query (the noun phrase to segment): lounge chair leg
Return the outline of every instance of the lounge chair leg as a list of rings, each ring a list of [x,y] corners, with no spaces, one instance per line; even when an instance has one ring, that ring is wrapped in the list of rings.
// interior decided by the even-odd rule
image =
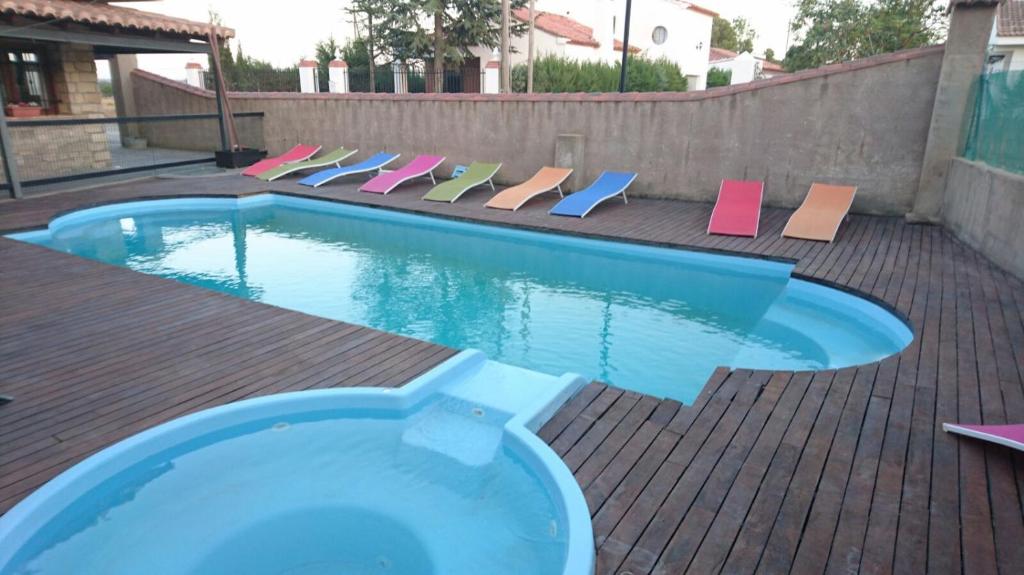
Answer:
[[[432,184],[435,184],[436,186],[436,181],[432,172],[432,169],[429,173],[430,178],[432,182]]]
[[[628,204],[628,200],[625,191],[623,191],[622,194],[624,202],[624,204]]]
[[[496,191],[496,189],[491,179],[488,179],[487,183],[489,184],[492,190],[492,191]]]
[[[564,198],[564,194],[562,189],[561,189],[560,185],[557,185],[556,188],[560,196],[560,197]]]

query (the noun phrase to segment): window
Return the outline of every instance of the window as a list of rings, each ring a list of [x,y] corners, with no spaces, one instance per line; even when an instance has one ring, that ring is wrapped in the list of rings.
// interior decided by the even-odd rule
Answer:
[[[652,40],[654,44],[659,45],[664,44],[667,39],[667,29],[663,26],[658,26],[653,29],[652,35]]]
[[[48,110],[53,104],[51,93],[50,81],[45,64],[45,58],[41,52],[9,48],[0,61],[0,86],[3,90],[4,101],[9,104],[35,105]]]

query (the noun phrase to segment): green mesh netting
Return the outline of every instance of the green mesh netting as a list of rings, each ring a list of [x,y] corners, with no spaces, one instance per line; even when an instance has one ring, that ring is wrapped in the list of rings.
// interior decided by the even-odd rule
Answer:
[[[968,159],[980,161],[992,166],[1024,174],[1024,71],[1014,71],[985,74],[978,79],[976,86],[975,108],[971,117],[963,154]]]

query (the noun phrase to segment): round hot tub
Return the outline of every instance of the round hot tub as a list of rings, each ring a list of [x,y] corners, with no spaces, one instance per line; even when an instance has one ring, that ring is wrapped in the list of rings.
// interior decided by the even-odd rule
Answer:
[[[477,387],[472,380],[493,384],[497,372],[519,382],[524,371],[483,360],[467,352],[400,390],[327,390],[269,396],[211,409],[153,428],[100,452],[50,482],[0,519],[0,571],[1,575],[66,573],[87,574],[368,574],[584,574],[593,571],[593,541],[585,502],[567,467],[528,429],[539,413],[549,413],[582,382],[576,378],[528,377],[566,383],[561,390],[547,390],[545,407],[502,409],[463,392]]]

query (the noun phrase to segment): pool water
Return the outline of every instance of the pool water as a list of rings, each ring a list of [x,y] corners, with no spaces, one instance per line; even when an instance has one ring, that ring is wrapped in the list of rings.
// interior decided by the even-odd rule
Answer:
[[[76,212],[52,221],[49,230],[12,236],[72,254],[278,306],[456,347],[480,349],[495,360],[551,374],[572,371],[625,388],[691,404],[716,366],[781,370],[837,368],[875,361],[899,351],[911,341],[911,332],[901,320],[870,302],[836,290],[790,277],[791,264],[516,230],[268,193],[240,200],[207,198],[132,202]]]

